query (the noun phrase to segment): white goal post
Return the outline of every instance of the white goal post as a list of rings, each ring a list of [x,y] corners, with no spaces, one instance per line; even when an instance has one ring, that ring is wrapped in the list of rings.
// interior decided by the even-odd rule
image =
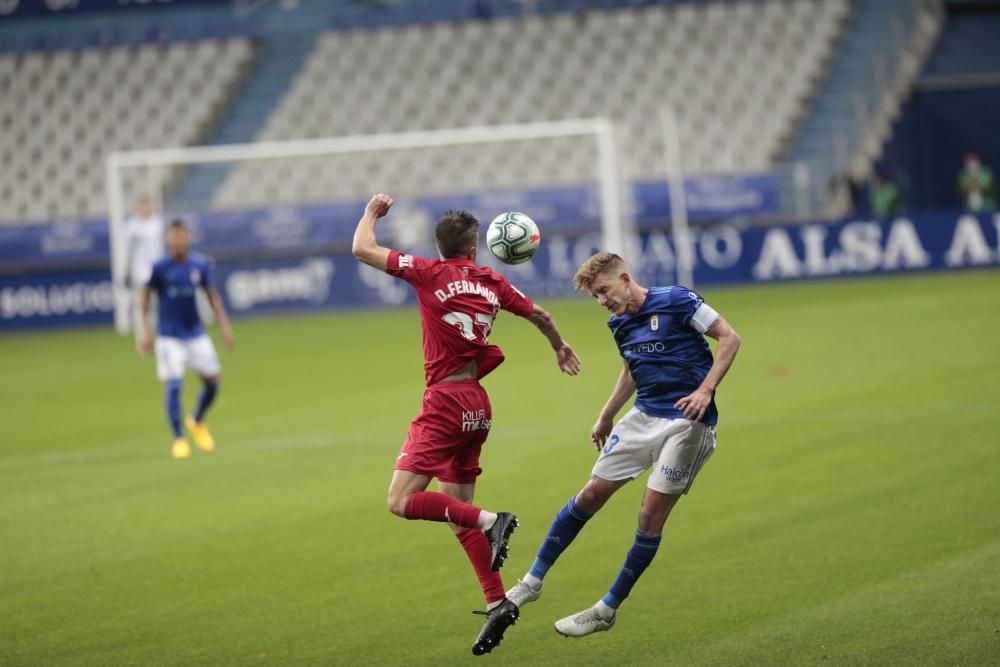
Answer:
[[[599,170],[602,244],[606,249],[626,255],[636,246],[634,226],[623,219],[620,178],[614,124],[607,118],[586,119],[487,126],[282,141],[112,152],[106,159],[106,181],[109,215],[108,219],[113,284],[120,285],[125,272],[126,253],[124,229],[125,201],[123,170],[141,168],[149,169],[184,165],[284,158],[314,157],[350,153],[450,146],[577,136],[592,137],[596,142]],[[115,303],[115,328],[123,333],[130,329],[127,290],[117,289]]]

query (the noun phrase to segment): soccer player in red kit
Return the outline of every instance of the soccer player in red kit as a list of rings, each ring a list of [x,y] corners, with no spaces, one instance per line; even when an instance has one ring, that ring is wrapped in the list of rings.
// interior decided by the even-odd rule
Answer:
[[[409,282],[417,294],[422,324],[426,385],[421,411],[412,422],[395,466],[387,497],[389,511],[401,518],[448,522],[468,556],[479,578],[487,604],[487,619],[472,649],[475,656],[487,653],[500,643],[505,630],[518,619],[518,608],[506,599],[499,571],[508,553],[506,545],[518,522],[512,513],[492,513],[472,505],[480,452],[492,422],[490,401],[479,380],[505,360],[500,348],[487,342],[497,312],[506,310],[531,321],[549,341],[561,371],[574,376],[581,365],[575,352],[562,338],[552,317],[490,268],[475,266],[479,237],[479,222],[465,211],[448,211],[437,223],[435,235],[441,259],[435,260],[405,254],[378,245],[375,234],[375,222],[388,212],[394,201],[385,194],[376,194],[367,205],[353,238],[353,254],[358,260]],[[437,477],[440,492],[426,492],[431,479]]]

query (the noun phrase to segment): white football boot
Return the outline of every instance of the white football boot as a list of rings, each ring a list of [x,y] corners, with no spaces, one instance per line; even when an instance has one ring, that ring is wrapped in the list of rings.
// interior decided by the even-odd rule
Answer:
[[[616,615],[607,620],[601,617],[595,607],[591,607],[574,615],[563,618],[555,622],[554,626],[556,631],[560,634],[567,637],[582,637],[597,632],[610,630],[615,623]]]
[[[535,601],[540,598],[541,590],[541,584],[537,589],[532,587],[519,578],[517,583],[506,593],[506,597],[520,609],[526,604]]]

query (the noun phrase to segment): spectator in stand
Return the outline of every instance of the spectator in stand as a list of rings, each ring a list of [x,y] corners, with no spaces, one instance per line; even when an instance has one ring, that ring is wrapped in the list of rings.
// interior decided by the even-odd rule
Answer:
[[[993,211],[996,207],[996,198],[992,171],[980,161],[978,155],[970,152],[965,157],[965,164],[958,176],[958,183],[964,206],[968,211],[983,212]]]
[[[870,204],[872,216],[879,219],[889,218],[903,214],[903,208],[897,186],[879,171],[874,171],[870,185]]]

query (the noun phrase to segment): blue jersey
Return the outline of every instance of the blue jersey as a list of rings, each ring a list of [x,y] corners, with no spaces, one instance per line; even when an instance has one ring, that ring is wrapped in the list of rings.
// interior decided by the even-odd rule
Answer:
[[[676,402],[696,390],[708,373],[713,363],[713,357],[705,336],[695,328],[692,319],[704,302],[701,296],[685,287],[651,287],[638,313],[631,315],[612,316],[608,323],[623,358],[627,364],[636,386],[635,408],[649,415],[664,418],[684,418],[683,412],[676,407]],[[701,421],[711,425],[716,424],[718,416],[714,396]]]
[[[212,268],[210,263],[205,257],[191,252],[185,260],[177,261],[169,257],[161,259],[154,264],[148,285],[158,296],[158,332],[160,336],[188,339],[202,335],[205,331],[196,306],[196,292],[199,287],[206,288],[212,286]]]

